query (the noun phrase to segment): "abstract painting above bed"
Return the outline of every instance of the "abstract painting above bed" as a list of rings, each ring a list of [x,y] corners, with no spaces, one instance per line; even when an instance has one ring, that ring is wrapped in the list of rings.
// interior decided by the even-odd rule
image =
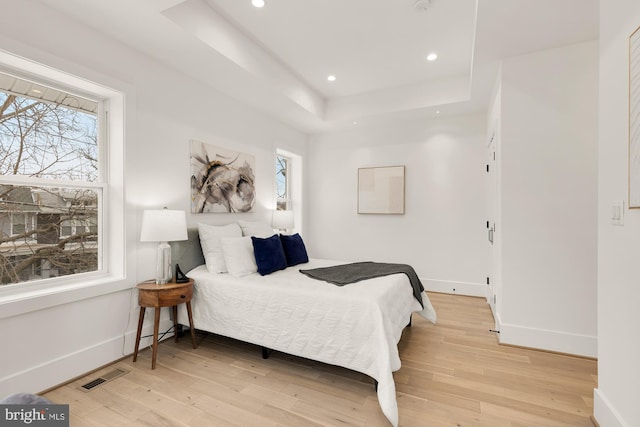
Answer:
[[[252,211],[255,203],[255,159],[252,155],[223,148],[197,141],[191,141],[191,187],[192,213],[224,213],[247,212]]]

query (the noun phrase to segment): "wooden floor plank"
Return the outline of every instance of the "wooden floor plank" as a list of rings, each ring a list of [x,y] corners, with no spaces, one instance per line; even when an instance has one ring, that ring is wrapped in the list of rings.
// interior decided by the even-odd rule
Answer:
[[[269,427],[368,426],[389,426],[380,409],[372,379],[362,374],[333,366],[276,352],[267,360],[262,359],[260,347],[203,332],[197,332],[198,349],[193,350],[189,339],[163,341],[159,347],[157,369],[151,370],[150,349],[142,349],[135,364],[130,357],[48,392],[45,396],[57,403],[70,403],[71,426],[88,426],[123,425],[130,426],[203,426],[230,427],[259,425]],[[394,374],[401,427],[518,427],[543,426],[547,427],[592,426],[593,390],[597,385],[597,364],[594,360],[515,347],[499,345],[493,331],[494,321],[484,299],[434,293],[429,295],[438,314],[438,324],[434,325],[414,314],[412,327],[405,329],[399,345],[402,368]],[[129,372],[88,391],[81,391],[81,385],[115,368],[123,369]]]

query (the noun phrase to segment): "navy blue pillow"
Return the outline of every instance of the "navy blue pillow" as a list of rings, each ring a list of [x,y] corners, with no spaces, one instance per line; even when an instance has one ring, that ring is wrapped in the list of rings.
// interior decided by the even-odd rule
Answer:
[[[258,272],[264,276],[272,273],[275,271],[285,269],[287,266],[285,255],[279,236],[275,234],[268,238],[262,238],[251,236]]]
[[[288,266],[292,266],[309,262],[308,255],[303,241],[301,237],[298,233],[291,235],[286,235],[280,234],[280,238]]]

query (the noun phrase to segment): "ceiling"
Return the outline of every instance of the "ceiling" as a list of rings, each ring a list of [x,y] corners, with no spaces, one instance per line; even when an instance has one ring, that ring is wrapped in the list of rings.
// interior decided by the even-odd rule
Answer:
[[[485,111],[490,99],[499,63],[503,58],[598,38],[599,0],[420,0],[427,9],[415,8],[416,0],[266,0],[266,7],[256,8],[247,0],[38,0],[43,3],[86,24],[178,70],[291,126],[308,133],[323,132],[388,121]],[[436,61],[427,61],[426,56],[433,51],[439,55]],[[331,73],[337,77],[332,83],[326,79]]]
[[[64,105],[70,108],[94,114],[98,113],[98,104],[95,100],[91,100],[71,93],[29,81],[22,77],[18,77],[5,73],[0,72],[0,90],[10,94],[37,100],[42,100]]]

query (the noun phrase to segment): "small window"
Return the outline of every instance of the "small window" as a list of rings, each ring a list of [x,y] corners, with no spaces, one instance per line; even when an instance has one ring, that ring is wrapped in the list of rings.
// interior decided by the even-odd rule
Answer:
[[[12,236],[24,234],[26,230],[26,215],[19,213],[14,213],[10,215],[11,219],[11,234]]]
[[[287,210],[289,202],[289,169],[290,159],[281,155],[276,155],[276,202],[277,210]]]

